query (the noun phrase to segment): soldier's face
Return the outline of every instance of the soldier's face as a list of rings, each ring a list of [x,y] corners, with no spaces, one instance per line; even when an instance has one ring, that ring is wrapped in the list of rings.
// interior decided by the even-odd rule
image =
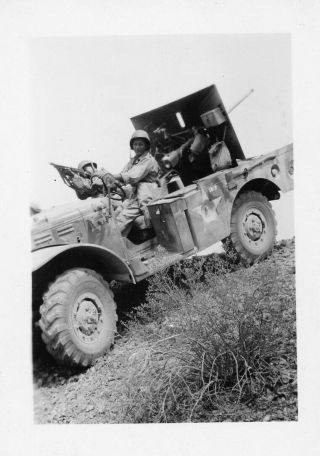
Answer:
[[[89,173],[91,176],[94,172],[94,170],[92,166],[90,165],[88,165],[83,168],[85,172]]]
[[[143,154],[147,150],[147,146],[145,141],[140,139],[135,139],[132,146],[135,153],[138,157]]]

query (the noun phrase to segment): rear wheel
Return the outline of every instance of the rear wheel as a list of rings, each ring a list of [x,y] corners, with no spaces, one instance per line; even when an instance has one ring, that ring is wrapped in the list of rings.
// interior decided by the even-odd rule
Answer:
[[[231,215],[230,232],[229,242],[235,250],[242,261],[246,263],[251,264],[259,258],[264,258],[270,253],[275,242],[276,234],[276,221],[274,212],[270,203],[265,196],[260,193],[253,191],[249,191],[242,194],[235,200]]]
[[[107,351],[113,342],[116,329],[117,316],[115,303],[108,285],[98,273],[88,269],[71,269],[59,276],[50,285],[43,298],[43,303],[40,308],[41,317],[39,324],[42,331],[42,338],[46,345],[48,351],[59,363],[72,365],[87,366],[93,363],[96,359]]]

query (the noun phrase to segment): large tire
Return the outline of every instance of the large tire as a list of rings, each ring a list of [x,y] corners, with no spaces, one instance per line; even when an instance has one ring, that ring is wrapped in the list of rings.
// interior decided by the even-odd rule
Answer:
[[[98,273],[88,269],[70,269],[59,276],[50,285],[43,298],[43,303],[40,308],[41,317],[39,324],[42,331],[42,338],[48,351],[55,359],[60,364],[84,366],[90,365],[110,348],[114,340],[117,319],[116,308],[112,293],[108,285]]]
[[[275,215],[271,205],[265,196],[260,193],[253,191],[248,191],[237,197],[234,203],[231,216],[230,231],[230,235],[229,239],[233,247],[242,261],[247,264],[252,264],[258,259],[264,259],[271,251],[275,242],[277,231]]]

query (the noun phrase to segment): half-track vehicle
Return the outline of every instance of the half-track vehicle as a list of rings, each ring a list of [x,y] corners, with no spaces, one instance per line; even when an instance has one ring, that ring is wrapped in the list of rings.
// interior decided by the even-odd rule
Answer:
[[[103,179],[106,191],[104,196],[82,200],[34,213],[32,217],[33,313],[36,324],[40,327],[42,339],[48,351],[58,363],[87,366],[108,351],[114,340],[117,321],[116,307],[110,285],[113,280],[135,284],[157,272],[162,268],[198,253],[220,241],[228,239],[242,260],[249,263],[269,254],[276,239],[276,220],[270,201],[280,199],[280,193],[293,190],[293,149],[291,144],[266,154],[246,159],[216,86],[212,85],[188,96],[132,118],[133,127],[148,131],[152,147],[151,151],[161,166],[162,171],[158,195],[147,205],[150,224],[145,223],[144,214],[135,221],[130,234],[125,238],[121,236],[111,198],[123,197],[122,189],[110,190],[109,176]],[[229,153],[230,161],[219,169],[214,168],[207,155],[200,168],[195,166],[194,179],[192,159],[186,166],[188,170],[184,172],[183,148],[186,141],[192,141],[195,131],[200,131],[206,139],[205,156],[222,147]]]

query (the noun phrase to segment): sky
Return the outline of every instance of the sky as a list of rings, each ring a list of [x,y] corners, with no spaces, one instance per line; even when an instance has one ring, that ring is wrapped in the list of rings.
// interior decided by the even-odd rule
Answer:
[[[231,113],[230,117],[242,147],[247,157],[263,154],[292,142],[291,51],[290,34],[250,34],[122,36],[37,38],[29,42],[32,172],[31,199],[44,208],[75,200],[75,193],[64,185],[57,172],[48,162],[74,166],[84,159],[93,160],[111,172],[119,172],[129,158],[129,139],[134,129],[129,118],[155,108],[215,83],[227,109],[252,88],[254,93]],[[293,236],[293,193],[282,196],[282,201],[275,204],[278,222],[278,238],[287,238]]]

